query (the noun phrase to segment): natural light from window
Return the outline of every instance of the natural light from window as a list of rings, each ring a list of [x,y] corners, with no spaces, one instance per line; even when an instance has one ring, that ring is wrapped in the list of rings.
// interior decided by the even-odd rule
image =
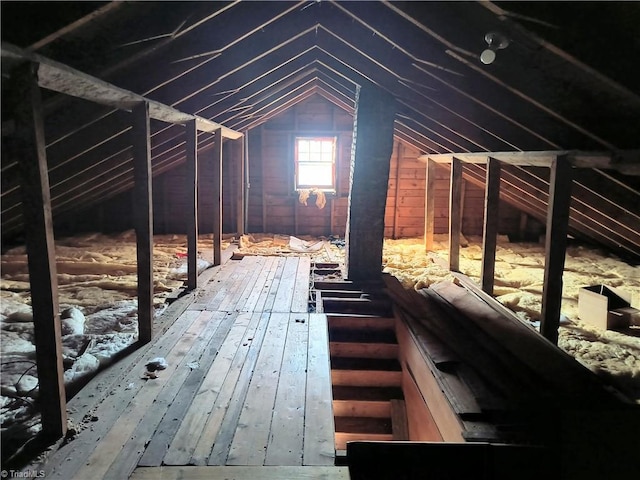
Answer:
[[[326,191],[335,191],[335,149],[336,139],[333,137],[297,137],[295,146],[296,176],[295,180],[296,186],[296,190],[314,188]]]

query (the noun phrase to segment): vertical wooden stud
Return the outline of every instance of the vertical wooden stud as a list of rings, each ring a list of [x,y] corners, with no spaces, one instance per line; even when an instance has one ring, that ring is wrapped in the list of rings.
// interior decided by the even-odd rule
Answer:
[[[571,198],[572,176],[572,168],[566,155],[561,155],[556,158],[552,164],[551,168],[549,198],[546,227],[545,256],[545,264],[540,331],[543,336],[553,343],[557,345],[563,286],[563,274],[565,261]]]
[[[141,102],[132,109],[132,142],[134,181],[134,202],[133,206],[137,248],[138,306],[138,338],[141,343],[148,343],[152,337],[152,328],[154,312],[153,307],[153,225],[152,202],[152,176],[150,138],[149,107],[148,102]]]
[[[459,271],[459,262],[460,240],[462,217],[462,194],[463,196],[462,162],[458,158],[452,157],[451,168],[450,191],[449,214],[449,267],[451,271]]]
[[[234,162],[236,163],[238,168],[237,173],[236,207],[236,229],[239,236],[244,235],[245,233],[245,186],[246,182],[245,161],[245,138],[244,136],[234,142],[235,148]]]
[[[293,203],[294,223],[294,236],[298,236],[298,223],[299,207],[299,203],[300,203],[296,195],[289,198],[291,198]]]
[[[524,212],[520,212],[519,223],[519,240],[524,241],[526,236],[526,232],[528,220],[528,214]]]
[[[186,213],[187,247],[187,290],[197,289],[198,265],[197,267],[198,253],[198,176],[197,153],[197,130],[195,120],[191,120],[186,123],[186,181],[185,190],[187,198],[186,200],[187,209]]]
[[[395,199],[394,215],[393,226],[392,238],[397,240],[398,236],[399,209],[399,205],[400,197],[399,199],[400,183],[400,170],[402,151],[402,144],[398,141],[396,151],[396,167],[395,172],[396,182],[394,195]]]
[[[425,250],[429,251],[433,249],[434,235],[435,209],[435,192],[436,172],[435,174],[436,164],[434,160],[428,159],[426,166],[425,201],[425,227],[424,234]]]
[[[488,158],[486,169],[485,198],[484,213],[483,240],[483,248],[481,274],[481,289],[490,295],[493,294],[495,271],[495,259],[497,242],[499,215],[500,183],[501,170],[499,161],[493,158]]]
[[[16,135],[8,140],[11,156],[19,163],[21,178],[21,189],[28,261],[39,389],[39,397],[45,400],[39,403],[42,421],[42,436],[48,441],[62,437],[67,431],[66,398],[63,375],[61,332],[59,313],[57,274],[48,170],[46,154],[41,94],[37,81],[37,64],[23,64],[11,72],[11,81],[15,88],[12,92],[16,106],[15,111]]]
[[[213,265],[220,265],[222,262],[221,250],[222,232],[222,163],[223,159],[222,150],[222,131],[219,127],[214,133],[214,138],[215,144],[213,150],[213,195],[214,199],[213,214]]]
[[[245,171],[244,176],[245,180],[244,187],[244,194],[245,198],[244,203],[244,214],[243,233],[246,233],[249,227],[249,222],[248,220],[249,216],[250,190],[251,186],[250,182],[249,145],[249,131],[244,131],[244,142],[243,159]]]

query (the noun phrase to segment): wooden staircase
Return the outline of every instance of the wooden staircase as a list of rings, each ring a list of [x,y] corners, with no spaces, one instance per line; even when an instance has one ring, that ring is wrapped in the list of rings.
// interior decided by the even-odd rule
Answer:
[[[403,397],[401,387],[401,368],[397,358],[398,346],[393,328],[395,319],[386,317],[328,316],[329,331],[336,437],[336,450],[346,450],[346,441],[359,440],[394,440],[392,418],[393,408],[402,408],[401,404],[392,405],[392,400],[402,401]]]
[[[329,332],[337,461],[346,453],[346,442],[361,440],[386,441],[408,439],[406,416],[403,399],[401,366],[398,360],[398,345],[395,333],[395,319],[391,315],[391,303],[382,290],[363,287],[346,281],[334,282],[315,282],[316,308],[327,315]]]

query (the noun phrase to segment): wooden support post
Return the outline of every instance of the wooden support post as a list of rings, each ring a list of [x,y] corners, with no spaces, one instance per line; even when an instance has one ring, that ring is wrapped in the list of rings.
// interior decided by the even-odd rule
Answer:
[[[15,87],[11,94],[16,106],[14,113],[16,125],[16,135],[8,140],[11,157],[20,165],[22,200],[28,260],[31,300],[34,323],[34,335],[39,386],[39,404],[42,421],[42,437],[47,442],[62,437],[67,431],[66,399],[63,375],[61,332],[59,315],[57,274],[51,205],[41,95],[37,80],[37,65],[28,63],[15,68],[11,74],[11,82]]]
[[[152,327],[154,314],[153,305],[153,225],[152,202],[152,178],[149,117],[149,106],[147,102],[143,102],[136,105],[132,110],[132,142],[134,181],[134,202],[133,206],[137,248],[137,267],[138,325],[138,339],[141,344],[148,343],[152,337]]]
[[[294,221],[294,236],[298,236],[298,225],[299,205],[299,201],[297,197],[295,196],[288,197],[293,199]]]
[[[557,345],[563,286],[563,280],[571,199],[572,175],[572,168],[567,156],[563,155],[556,158],[551,167],[549,199],[546,228],[545,255],[545,265],[540,332],[543,336],[553,343]]]
[[[520,241],[524,241],[526,236],[526,231],[528,220],[528,216],[526,212],[520,212],[519,225],[519,237]]]
[[[248,222],[249,214],[250,187],[251,188],[250,182],[249,149],[249,131],[244,131],[243,156],[243,163],[245,171],[244,174],[245,182],[243,186],[244,190],[244,196],[245,200],[243,213],[244,215],[243,234],[248,230],[249,220]]]
[[[222,234],[222,163],[223,159],[222,150],[222,129],[217,129],[214,133],[214,140],[215,144],[213,150],[213,195],[214,199],[213,212],[213,262],[214,266],[222,264],[221,248]]]
[[[246,182],[245,161],[245,153],[244,149],[245,141],[244,136],[242,138],[234,142],[234,161],[237,166],[237,179],[236,202],[236,229],[239,236],[244,235],[245,231],[245,186]]]
[[[426,166],[425,201],[425,227],[424,234],[425,250],[430,252],[433,248],[434,236],[435,206],[435,186],[436,176],[435,172],[436,166],[436,162],[428,158]]]
[[[195,120],[191,120],[186,123],[186,184],[185,186],[187,211],[185,213],[186,217],[187,243],[187,290],[192,290],[197,288],[198,269],[197,263],[198,257],[198,176],[197,153],[197,130]]]
[[[394,124],[396,109],[395,99],[374,86],[359,87],[356,96],[356,111],[354,117],[353,140],[351,158],[351,179],[346,238],[346,263],[347,279],[352,280],[381,281],[382,253],[384,237],[384,220],[389,177],[390,163],[394,140]]]
[[[449,210],[449,267],[451,271],[459,271],[459,262],[460,240],[462,217],[462,198],[463,192],[462,169],[462,161],[453,156],[451,164],[450,195]]]
[[[500,185],[500,162],[493,158],[488,158],[486,169],[485,198],[483,235],[483,249],[481,273],[481,286],[482,290],[492,296],[493,294],[495,271],[495,258],[497,242],[499,215]]]
[[[330,226],[328,235],[334,235],[335,229],[334,231],[335,225],[334,227],[335,221],[335,202],[338,197],[338,193],[337,193],[333,196],[329,198],[330,214]]]
[[[396,152],[396,167],[395,172],[396,182],[394,195],[395,199],[392,238],[397,240],[397,235],[399,211],[399,201],[400,179],[400,166],[402,150],[402,144],[398,141]]]

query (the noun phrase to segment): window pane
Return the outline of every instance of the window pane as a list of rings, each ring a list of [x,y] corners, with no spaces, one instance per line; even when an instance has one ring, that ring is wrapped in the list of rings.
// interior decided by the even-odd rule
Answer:
[[[331,164],[304,164],[300,163],[298,170],[298,185],[310,186],[333,187],[332,176],[332,169]]]
[[[335,139],[324,137],[298,137],[296,140],[297,148],[296,152],[297,174],[295,181],[297,188],[309,188],[316,187],[330,190],[334,188],[334,169]]]
[[[321,141],[316,140],[312,140],[308,143],[310,143],[310,151],[313,152],[320,152],[321,150]]]
[[[320,162],[322,159],[320,152],[311,152],[310,157],[309,155],[309,160],[313,162]]]
[[[308,161],[310,160],[309,155],[311,154],[307,151],[303,152],[298,151],[298,161],[303,162]]]

